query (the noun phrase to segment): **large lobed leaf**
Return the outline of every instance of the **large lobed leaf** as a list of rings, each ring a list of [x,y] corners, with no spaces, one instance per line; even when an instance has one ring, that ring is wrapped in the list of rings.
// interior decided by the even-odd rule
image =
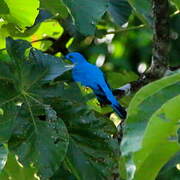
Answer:
[[[87,35],[93,35],[95,30],[95,26],[98,20],[100,20],[100,19],[107,9],[109,4],[108,5],[108,0],[75,0],[77,1],[71,0],[63,0],[69,9],[71,13],[77,28],[82,34]]]
[[[125,129],[124,136],[122,141],[121,148],[123,156],[127,158],[127,169],[130,175],[130,179],[143,179],[143,174],[148,174],[149,179],[154,179],[160,169],[176,152],[180,150],[180,147],[177,143],[177,133],[178,125],[177,123],[180,117],[178,112],[179,106],[179,85],[180,73],[164,78],[163,79],[150,84],[141,89],[135,96],[129,106],[127,122]],[[156,163],[152,166],[151,165],[154,161]],[[162,148],[167,149],[162,152]],[[151,171],[147,170],[151,169]]]
[[[12,175],[13,167],[12,169],[13,160],[8,160],[7,165],[2,172],[0,179],[6,179],[10,176],[17,179],[25,178],[25,172],[29,174],[29,180],[35,172],[43,179],[48,179],[55,176],[60,179],[63,175],[62,169],[66,172],[68,176],[84,180],[95,178],[102,179],[109,177],[117,170],[117,158],[119,154],[118,145],[117,141],[111,137],[116,133],[116,129],[113,123],[107,119],[103,119],[99,114],[95,114],[88,110],[87,101],[90,97],[83,94],[77,84],[73,83],[66,83],[59,78],[61,74],[73,67],[62,62],[60,58],[54,57],[32,48],[30,44],[25,41],[7,38],[7,50],[11,60],[7,63],[1,63],[0,74],[1,89],[0,90],[1,106],[0,125],[0,143],[8,143],[9,150],[14,153],[23,167],[19,168],[15,162],[14,169],[17,170],[17,175]],[[58,171],[62,172],[60,174],[56,173]],[[51,82],[56,78],[57,81]]]
[[[54,79],[66,71],[70,69],[70,67],[63,63],[60,58],[57,58],[43,53],[35,49],[32,49],[30,44],[28,42],[21,40],[14,40],[10,38],[7,38],[7,50],[11,60],[9,63],[2,63],[0,74],[1,89],[0,90],[0,102],[2,114],[0,116],[0,143],[9,143],[9,148],[15,152],[22,164],[28,166],[31,164],[37,168],[38,173],[40,176],[48,178],[52,176],[59,167],[65,156],[67,149],[69,140],[68,139],[68,135],[66,127],[61,119],[56,116],[56,112],[48,105],[45,105],[31,92],[35,89],[41,89],[41,85],[44,83]],[[40,114],[46,116],[46,121],[40,121],[39,118]]]
[[[18,156],[19,160],[23,165],[28,166],[31,164],[37,168],[39,176],[45,178],[49,178],[58,170],[60,163],[64,160],[65,156],[68,146],[69,141],[68,138],[69,138],[66,127],[61,119],[57,119],[57,116],[54,120],[48,118],[47,122],[39,121],[37,118],[35,125],[29,123],[28,115],[26,112],[24,115],[20,115],[18,118],[12,134],[12,139],[9,143],[9,148],[15,152]],[[47,115],[50,116],[52,115]]]
[[[11,178],[13,180],[19,179],[24,180],[38,180],[38,178],[36,174],[36,169],[31,167],[23,167],[22,164],[21,165],[17,159],[17,155],[15,158],[15,155],[11,153],[8,154],[8,159],[4,168],[0,174],[0,179],[2,180],[6,180]]]
[[[7,38],[6,45],[7,43],[7,49],[8,53],[12,59],[14,67],[14,76],[12,76],[15,80],[16,84],[18,84],[20,91],[32,88],[32,86],[37,85],[41,82],[48,81],[52,80],[64,73],[65,71],[69,70],[73,67],[71,66],[66,64],[59,58],[46,54],[42,53],[42,52],[31,47],[31,46],[27,41],[21,40],[14,40],[10,38]]]

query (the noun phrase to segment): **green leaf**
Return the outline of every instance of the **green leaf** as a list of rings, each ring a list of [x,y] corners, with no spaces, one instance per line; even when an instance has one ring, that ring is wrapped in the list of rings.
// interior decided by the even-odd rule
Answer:
[[[0,88],[0,96],[6,104],[1,107],[1,111],[2,120],[6,119],[4,115],[12,120],[9,124],[0,126],[1,128],[6,127],[2,132],[8,136],[2,138],[4,143],[8,141],[9,150],[15,153],[16,157],[23,167],[22,174],[24,174],[26,168],[33,167],[32,173],[37,172],[41,179],[50,179],[61,167],[76,177],[83,179],[97,178],[104,179],[109,178],[116,172],[118,164],[117,159],[119,155],[119,147],[116,139],[112,139],[112,135],[116,134],[116,128],[113,123],[108,119],[102,118],[100,114],[94,113],[88,109],[87,102],[89,98],[88,94],[83,94],[77,84],[68,82],[66,76],[57,77],[70,68],[71,68],[61,61],[61,59],[44,53],[31,47],[26,41],[14,40],[7,38],[7,47],[11,60],[1,68],[2,72],[0,76],[4,79],[0,79],[0,83],[2,82],[3,88]],[[15,179],[26,179],[24,175],[20,176],[17,169],[17,175],[11,176]],[[9,178],[13,170],[7,171],[3,171],[3,176]],[[11,101],[13,107],[8,110],[8,106]],[[56,81],[49,82],[49,80],[54,80],[57,76]],[[77,151],[79,156],[74,157]],[[29,179],[33,176],[30,173]],[[15,171],[17,166],[14,166]]]
[[[13,23],[17,25],[23,29],[28,26],[32,26],[34,23],[35,19],[38,14],[39,10],[38,12],[39,4],[39,0],[35,0],[27,1],[26,2],[22,0],[15,1],[13,0],[4,0],[8,6],[9,8],[10,13],[9,14],[4,16],[4,17],[9,23]]]
[[[8,14],[9,12],[9,10],[8,5],[3,1],[5,0],[0,0],[0,15],[3,14]]]
[[[110,13],[114,20],[116,24],[120,25],[120,26],[128,22],[128,19],[131,13],[131,9],[132,9],[127,0],[110,0],[110,3],[108,11]]]
[[[60,14],[61,17],[66,18],[68,16],[68,12],[66,7],[63,2],[63,0],[52,0],[54,1],[50,0],[40,0],[41,4],[41,8],[45,8],[45,9],[50,11],[53,15],[57,15],[57,13]]]
[[[39,179],[37,175],[35,177],[35,175],[37,171],[35,168],[29,167],[23,167],[22,164],[20,164],[16,158],[18,157],[15,158],[14,154],[10,153],[8,155],[8,159],[6,164],[3,170],[0,175],[0,179],[2,180],[6,180],[11,178],[13,180],[37,180]]]
[[[18,112],[18,110],[16,106],[13,106],[15,105],[10,103],[5,105],[4,105],[2,109],[3,110],[3,114],[0,115],[0,143],[4,143],[8,142],[8,141],[11,136],[13,128],[14,120],[15,122]]]
[[[145,131],[145,127],[147,126],[149,119],[153,114],[156,111],[168,100],[178,95],[179,91],[178,84],[180,77],[180,73],[177,73],[177,74],[170,76],[164,78],[160,80],[150,84],[141,89],[134,97],[131,102],[128,109],[128,114],[127,125],[125,131],[125,135],[123,140],[122,145],[123,154],[126,155],[130,152],[134,152],[139,150],[141,148],[142,138],[143,140],[143,135]],[[167,94],[171,89],[172,91],[173,92]],[[136,146],[135,144],[131,142],[136,142]],[[134,137],[133,134],[137,134]],[[154,102],[159,102],[155,104],[154,103]],[[141,124],[141,126],[138,125]],[[129,133],[130,137],[128,135]],[[140,113],[143,112],[145,113]]]
[[[1,172],[4,167],[6,163],[8,154],[8,150],[6,146],[2,144],[0,144],[0,174]]]
[[[10,102],[16,99],[19,95],[14,86],[12,83],[4,80],[1,80],[0,83],[1,83],[0,94],[0,106],[5,105],[5,104]]]
[[[66,127],[61,119],[55,119],[48,117],[47,121],[43,122],[36,119],[35,118],[37,129],[32,125],[34,124],[29,124],[28,119],[28,113],[23,116],[19,116],[18,122],[16,122],[16,126],[14,128],[14,133],[12,141],[10,141],[9,146],[18,156],[19,160],[23,165],[28,166],[32,163],[38,169],[38,173],[41,177],[48,178],[52,176],[59,167],[60,164],[63,160],[65,156],[68,146],[69,139],[68,134]],[[48,109],[48,116],[51,116],[51,114]]]
[[[22,40],[14,40],[11,38],[7,38],[6,42],[7,46],[7,49],[8,53],[12,59],[13,63],[13,67],[10,68],[13,69],[12,74],[13,80],[17,90],[21,93],[24,91],[32,90],[34,88],[40,87],[40,84],[48,81],[52,80],[61,75],[66,71],[71,69],[74,66],[65,64],[61,59],[44,53],[31,47],[29,43],[29,42]]]
[[[135,174],[139,179],[139,172],[147,174],[145,171],[151,168],[151,174],[152,175],[148,174],[149,179],[153,179],[157,173],[157,172],[169,159],[177,150],[177,140],[171,142],[171,137],[176,136],[178,116],[180,116],[174,111],[178,111],[179,104],[171,106],[173,105],[170,103],[175,103],[175,99],[179,101],[177,96],[179,93],[179,84],[180,74],[175,74],[150,84],[141,89],[135,96],[129,105],[127,123],[125,129],[124,135],[121,146],[122,153],[127,159],[127,166],[135,167],[128,172],[133,176]],[[143,168],[145,166],[152,165],[149,162],[151,158],[155,160],[157,159],[156,163],[153,167],[149,167]],[[159,152],[161,149],[161,145],[168,150],[164,152]],[[162,153],[166,153],[165,158],[161,156]],[[157,129],[161,126],[160,130]],[[144,150],[145,150],[146,148],[146,154]]]
[[[151,1],[147,0],[128,0],[129,4],[132,6],[133,10],[137,13],[138,17],[140,17],[141,20],[150,24],[152,24],[152,10]]]
[[[67,171],[69,170],[65,168],[67,167],[60,166],[59,170],[55,173],[53,177],[52,176],[50,180],[62,180],[60,179],[67,180],[76,180],[76,179],[70,171]]]
[[[75,24],[77,28],[82,34],[87,35],[93,35],[95,31],[95,26],[107,9],[109,4],[107,0],[75,0],[77,1],[69,0],[63,0],[64,2],[70,10],[71,13],[74,20]]]
[[[49,87],[44,87],[41,89],[35,90],[36,94],[43,98],[53,98],[60,97],[62,100],[69,101],[83,105],[85,105],[86,101],[86,97],[84,96],[82,96],[79,86],[76,83],[72,82],[74,83],[65,84],[64,82],[60,82],[56,84]]]
[[[98,179],[102,179],[102,178],[101,174],[98,173],[98,169],[92,166],[91,161],[90,163],[89,158],[87,158],[85,154],[76,144],[72,139],[70,142],[70,143],[68,151],[67,158],[65,159],[65,163],[67,163],[67,164],[75,176],[78,180],[83,180]]]
[[[99,117],[96,117],[94,113],[88,112],[86,108],[81,105],[80,103],[76,103],[72,104],[67,102],[62,107],[62,104],[56,105],[57,109],[57,114],[63,112],[62,117],[67,126],[70,137],[68,152],[65,161],[66,165],[72,172],[74,176],[78,179],[86,180],[91,179],[101,179],[105,178],[110,177],[114,171],[113,171],[117,165],[117,161],[115,160],[119,154],[119,150],[117,141],[110,136],[116,133],[116,129],[113,123],[107,119],[103,119]]]
[[[57,119],[56,113],[49,105],[45,105],[41,104],[41,106],[37,105],[37,100],[32,102],[29,96],[25,97],[26,101],[26,106],[25,104],[21,105],[21,110],[18,115],[17,119],[14,123],[13,133],[10,140],[8,144],[10,150],[11,150],[18,156],[18,160],[26,167],[32,166],[36,168],[40,177],[44,178],[48,178],[52,176],[58,169],[65,156],[68,147],[69,139],[68,133],[66,127],[61,119]],[[40,121],[39,116],[45,114],[46,111],[46,121]],[[45,107],[45,113],[40,111]]]
[[[47,70],[36,63],[32,61],[28,61],[29,57],[29,50],[31,47],[30,43],[26,41],[22,40],[13,40],[13,39],[9,37],[7,38],[6,39],[6,45],[7,51],[9,55],[11,58],[11,62],[10,67],[12,70],[12,74],[14,86],[15,86],[18,92],[22,94],[22,92],[31,88],[35,86],[38,82],[42,80],[42,79],[45,75]]]
[[[64,63],[61,59],[54,56],[43,53],[40,51],[35,49],[31,49],[30,54],[30,59],[36,63],[37,63],[39,67],[43,68],[48,71],[47,72],[47,73],[43,79],[45,81],[49,81],[54,79],[64,73],[64,72],[69,70],[72,69],[73,66],[72,65],[68,65]]]
[[[145,174],[148,176],[149,180],[154,180],[163,165],[176,153],[180,151],[180,146],[177,141],[177,131],[178,125],[177,125],[179,118],[180,120],[180,115],[178,112],[177,114],[179,107],[180,109],[180,96],[177,96],[162,106],[151,118],[149,122],[149,126],[146,129],[143,140],[141,150],[134,154],[134,161],[136,165],[137,168],[134,179],[139,179],[137,180],[143,179],[141,174]],[[157,131],[159,127],[160,127],[160,131]],[[151,172],[149,172],[149,168],[151,168]],[[167,149],[163,152],[162,149]],[[150,165],[153,164],[153,166]]]
[[[20,40],[14,40],[10,37],[6,38],[6,48],[9,55],[18,67],[19,69],[21,65],[22,67],[23,62],[25,61],[27,57],[26,54],[25,55],[27,49],[31,47],[31,45],[28,41]],[[20,72],[20,69],[19,70]]]
[[[8,64],[4,63],[5,62],[0,62],[0,80],[4,80],[11,81],[13,78],[9,67]]]
[[[93,179],[94,177],[98,177],[101,179],[105,178],[110,177],[114,171],[115,167],[117,167],[117,163],[116,159],[119,154],[119,148],[116,139],[111,138],[112,134],[116,134],[116,129],[113,123],[109,119],[105,119],[101,118],[99,114],[95,115],[92,111],[88,110],[85,103],[85,99],[77,88],[78,86],[73,83],[72,84],[63,86],[55,86],[55,93],[53,93],[53,88],[47,88],[47,94],[44,92],[42,95],[47,98],[47,103],[52,101],[52,107],[56,110],[57,114],[61,117],[66,124],[69,133],[70,139],[69,145],[68,152],[65,159],[65,167],[78,179]],[[53,98],[53,94],[55,94],[55,98]],[[57,95],[59,91],[59,96]]]

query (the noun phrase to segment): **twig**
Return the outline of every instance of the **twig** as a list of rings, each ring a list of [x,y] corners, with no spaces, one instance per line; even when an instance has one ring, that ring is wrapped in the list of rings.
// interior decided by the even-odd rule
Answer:
[[[66,43],[68,42],[71,37],[68,33],[64,31],[64,33],[56,40],[54,42],[48,49],[48,50],[45,51],[45,53],[51,54],[53,55],[57,53],[58,52],[62,52],[60,53],[67,54],[68,52],[68,51],[66,47]]]
[[[114,31],[110,31],[105,34],[116,34],[122,32],[134,30],[136,30],[146,27],[146,25],[144,24],[140,24],[142,25],[132,27],[119,29]]]
[[[42,41],[50,41],[55,42],[57,40],[51,37],[46,37],[44,38],[32,41],[30,42],[33,43],[34,43]]]
[[[136,92],[141,88],[147,84],[154,81],[155,80],[159,79],[157,76],[157,78],[150,76],[148,78],[147,74],[146,77],[143,73],[137,81],[130,82],[121,87],[118,88],[113,90],[113,94],[119,98],[123,98],[121,97],[127,96]],[[169,67],[165,73],[164,75],[171,74],[171,72],[175,71],[179,69],[180,69],[180,66],[176,66],[178,67]]]

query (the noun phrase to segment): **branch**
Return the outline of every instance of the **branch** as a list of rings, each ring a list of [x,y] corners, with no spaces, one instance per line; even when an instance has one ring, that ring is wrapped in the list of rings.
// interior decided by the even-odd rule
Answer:
[[[32,41],[30,42],[33,43],[44,41],[50,41],[55,42],[56,40],[54,38],[50,37],[46,37],[44,38]]]
[[[154,18],[153,29],[153,43],[152,60],[150,68],[143,74],[142,74],[138,80],[130,83],[113,91],[114,95],[121,97],[125,95],[130,92],[135,92],[145,85],[164,76],[168,69],[172,70],[168,67],[170,44],[170,43],[169,12],[169,5],[168,0],[152,0],[153,18]]]

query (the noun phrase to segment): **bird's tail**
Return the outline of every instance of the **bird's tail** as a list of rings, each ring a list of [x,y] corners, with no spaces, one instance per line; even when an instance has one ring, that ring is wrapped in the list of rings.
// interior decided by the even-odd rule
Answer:
[[[119,116],[120,118],[124,119],[126,118],[126,114],[127,114],[124,108],[122,107],[114,96],[112,92],[106,83],[105,83],[103,87],[103,89],[101,86],[97,86],[99,87],[99,92],[94,91],[97,97],[101,104],[102,101],[103,104],[107,104],[111,105],[111,106],[114,110]]]
[[[120,117],[120,118],[125,119],[127,114],[126,110],[118,103],[119,104],[111,104],[111,105],[114,110]]]

